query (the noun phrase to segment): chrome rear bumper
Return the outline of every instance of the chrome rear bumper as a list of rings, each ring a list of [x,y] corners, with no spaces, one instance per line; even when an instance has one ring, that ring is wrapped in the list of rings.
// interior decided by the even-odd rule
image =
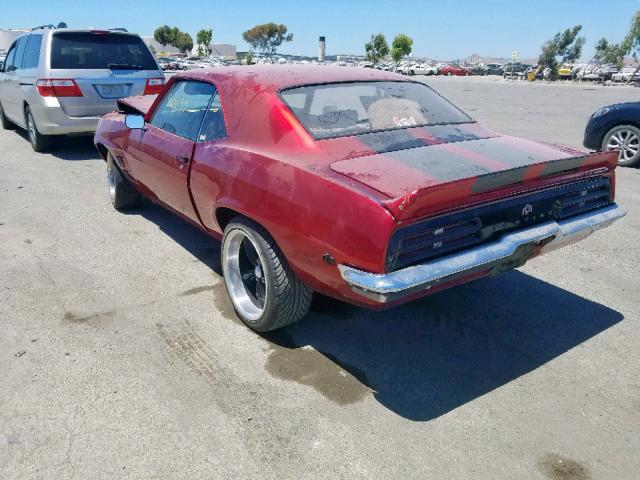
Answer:
[[[608,226],[616,220],[626,215],[626,210],[616,204],[607,207],[566,219],[558,222],[552,221],[505,235],[496,241],[425,263],[384,274],[377,274],[361,271],[345,265],[339,265],[342,278],[356,292],[381,303],[397,300],[423,290],[427,290],[439,284],[452,281],[487,269],[496,273],[520,266],[529,259],[536,249],[536,253],[546,253],[583,239],[595,231]]]

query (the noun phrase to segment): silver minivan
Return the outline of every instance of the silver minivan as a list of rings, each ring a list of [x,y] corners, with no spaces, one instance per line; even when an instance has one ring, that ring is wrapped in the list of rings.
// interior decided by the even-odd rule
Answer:
[[[115,109],[117,99],[129,96],[158,94],[164,86],[164,76],[152,54],[138,35],[118,30],[84,30],[41,28],[17,38],[10,47],[0,74],[0,122],[2,127],[7,129],[17,125],[27,130],[29,141],[35,151],[43,151],[50,147],[54,135],[81,134],[91,134],[95,131],[99,118]]]

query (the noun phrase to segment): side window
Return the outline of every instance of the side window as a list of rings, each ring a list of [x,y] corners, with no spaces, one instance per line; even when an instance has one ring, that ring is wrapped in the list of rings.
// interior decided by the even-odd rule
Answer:
[[[10,48],[4,63],[4,66],[3,71],[9,71],[13,70],[12,65],[13,67],[13,61],[15,57],[16,49],[16,44],[14,43]]]
[[[25,53],[23,65],[23,68],[27,69],[30,68],[35,68],[38,66],[43,35],[31,35],[28,42]]]
[[[215,91],[215,87],[208,83],[193,81],[181,81],[174,84],[158,106],[150,123],[154,126],[168,132],[188,139],[195,142],[203,120]]]
[[[21,69],[23,67],[23,63],[24,53],[26,49],[28,38],[27,36],[22,36],[24,37],[19,38],[17,43],[16,52],[13,64],[17,69]]]
[[[216,92],[212,100],[206,113],[198,139],[199,142],[211,141],[223,138],[227,136],[227,134],[224,117],[222,106],[220,100],[219,94]]]

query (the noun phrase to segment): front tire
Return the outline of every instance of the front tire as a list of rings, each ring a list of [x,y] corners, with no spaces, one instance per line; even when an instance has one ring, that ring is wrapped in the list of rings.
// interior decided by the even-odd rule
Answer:
[[[137,207],[141,202],[141,198],[139,192],[134,188],[126,177],[122,173],[116,164],[111,153],[107,153],[107,178],[111,203],[116,210],[121,211]]]
[[[25,113],[27,128],[28,139],[32,147],[35,152],[43,152],[51,148],[53,141],[52,137],[50,136],[40,134],[38,130],[32,113],[28,105],[25,109]]]
[[[619,151],[618,161],[618,165],[626,167],[637,166],[640,162],[640,129],[631,125],[619,125],[608,131],[604,137],[602,144],[602,150],[609,151]]]
[[[13,130],[15,126],[6,116],[4,113],[1,103],[0,104],[0,126],[5,130]]]
[[[221,262],[226,288],[235,310],[240,319],[250,328],[258,332],[272,331],[292,324],[304,317],[308,311],[312,297],[312,291],[296,277],[274,240],[263,227],[243,217],[236,217],[225,228],[222,244]]]

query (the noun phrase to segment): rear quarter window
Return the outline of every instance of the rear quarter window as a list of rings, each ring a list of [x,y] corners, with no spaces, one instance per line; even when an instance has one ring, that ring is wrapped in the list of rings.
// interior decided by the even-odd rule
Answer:
[[[39,60],[42,41],[42,35],[31,35],[28,42],[24,57],[23,68],[27,69],[30,68],[35,68],[38,66]]]
[[[107,69],[114,65],[119,68],[128,67],[134,70],[157,70],[158,68],[149,50],[140,37],[133,35],[110,33],[69,32],[54,34],[51,49],[51,69]]]

